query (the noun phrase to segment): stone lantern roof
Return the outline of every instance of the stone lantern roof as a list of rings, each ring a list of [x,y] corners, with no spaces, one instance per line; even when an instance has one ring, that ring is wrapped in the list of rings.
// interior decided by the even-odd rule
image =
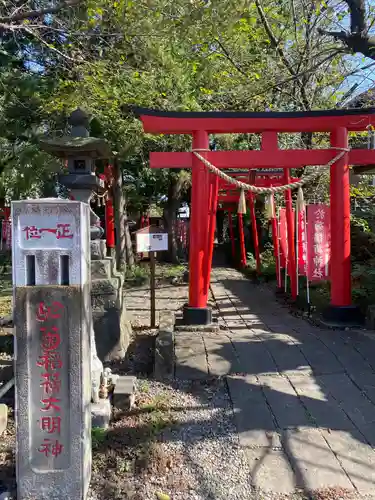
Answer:
[[[89,136],[88,128],[90,121],[89,114],[79,108],[72,112],[68,120],[69,125],[71,125],[71,135],[58,138],[47,138],[40,140],[40,145],[41,149],[56,157],[65,158],[75,156],[85,156],[93,159],[98,158],[109,158],[112,154],[106,140]]]
[[[108,143],[103,139],[88,136],[89,132],[90,117],[86,112],[79,108],[71,113],[68,122],[71,127],[71,135],[58,138],[45,138],[40,141],[40,148],[52,155],[66,160],[67,169],[63,174],[58,177],[60,183],[69,189],[74,199],[88,203],[90,203],[92,193],[100,194],[104,193],[105,189],[104,181],[97,176],[95,172],[95,160],[99,158],[107,159],[112,156]]]

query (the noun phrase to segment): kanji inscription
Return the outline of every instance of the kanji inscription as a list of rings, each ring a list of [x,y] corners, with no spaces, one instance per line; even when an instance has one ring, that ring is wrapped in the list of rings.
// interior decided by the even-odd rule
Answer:
[[[53,301],[50,303],[40,302],[35,306],[33,326],[35,330],[35,342],[36,346],[34,364],[35,369],[32,370],[32,405],[35,410],[33,416],[31,440],[32,444],[32,467],[39,470],[60,470],[68,467],[70,462],[69,421],[69,391],[68,340],[67,332],[64,327],[67,314],[66,308],[61,302]]]
[[[76,235],[75,219],[67,216],[24,215],[20,216],[18,229],[19,233],[19,240],[22,248],[29,249],[35,249],[39,248],[48,249],[65,249],[72,248]]]

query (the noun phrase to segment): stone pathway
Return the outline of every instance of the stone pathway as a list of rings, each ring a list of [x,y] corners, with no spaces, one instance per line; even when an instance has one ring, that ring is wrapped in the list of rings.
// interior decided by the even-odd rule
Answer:
[[[143,285],[125,289],[124,293],[127,310],[129,314],[129,318],[133,326],[138,327],[148,327],[150,324],[150,289],[149,285]],[[159,313],[166,310],[177,311],[188,301],[188,287],[186,284],[180,285],[175,285],[163,283],[157,286],[156,293],[156,323],[159,324]]]
[[[303,320],[290,315],[287,310],[276,302],[271,291],[260,285],[254,285],[236,271],[218,267],[213,270],[212,293],[222,330],[217,334],[176,332],[175,345],[175,374],[178,379],[202,379],[212,376],[225,376],[234,410],[234,416],[240,443],[245,452],[249,466],[252,486],[271,495],[288,494],[299,488],[310,490],[333,488],[352,491],[356,498],[375,495],[375,340],[361,333],[331,331],[315,328]],[[163,299],[167,308],[170,299]]]

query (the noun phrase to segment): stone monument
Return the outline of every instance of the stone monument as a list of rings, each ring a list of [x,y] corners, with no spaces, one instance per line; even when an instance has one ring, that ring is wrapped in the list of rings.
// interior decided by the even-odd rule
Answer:
[[[56,199],[12,202],[12,218],[13,250],[14,318],[16,349],[15,374],[16,381],[17,477],[17,500],[86,499],[91,473],[91,425],[90,404],[91,398],[90,337],[91,327],[89,209],[86,203]]]

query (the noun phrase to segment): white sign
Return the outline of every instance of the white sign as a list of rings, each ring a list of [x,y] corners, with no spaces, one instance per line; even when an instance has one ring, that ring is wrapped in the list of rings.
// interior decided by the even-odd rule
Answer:
[[[18,220],[17,230],[18,232],[18,240],[22,249],[71,249],[74,245],[76,237],[76,230],[74,217],[67,216],[45,215],[21,215]]]
[[[137,233],[136,236],[137,248],[137,252],[140,253],[153,252],[164,251],[168,250],[168,233]]]

